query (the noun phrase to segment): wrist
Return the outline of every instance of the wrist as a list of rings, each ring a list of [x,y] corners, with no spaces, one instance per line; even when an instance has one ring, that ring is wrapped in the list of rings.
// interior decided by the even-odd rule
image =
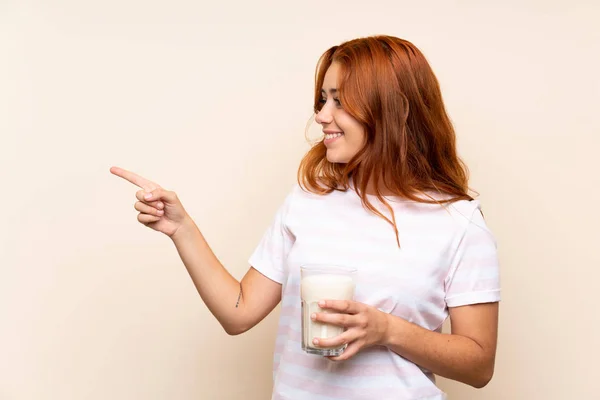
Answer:
[[[407,336],[410,323],[402,318],[384,312],[384,328],[381,340],[381,345],[388,348],[393,348],[396,353],[400,352],[399,348],[402,346],[401,339]]]
[[[391,344],[392,333],[393,327],[393,319],[392,321],[393,316],[391,314],[381,311],[382,317],[382,323],[383,327],[379,344],[382,346],[389,347]]]
[[[180,225],[170,237],[174,242],[176,242],[184,238],[189,237],[192,233],[198,229],[191,217],[188,215],[186,215]]]

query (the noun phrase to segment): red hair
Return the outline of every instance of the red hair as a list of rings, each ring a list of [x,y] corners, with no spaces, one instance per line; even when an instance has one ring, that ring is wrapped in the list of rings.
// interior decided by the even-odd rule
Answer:
[[[336,190],[349,190],[351,180],[365,208],[385,219],[394,227],[399,245],[398,231],[393,210],[382,194],[381,189],[396,196],[423,203],[448,203],[464,199],[473,200],[468,193],[468,168],[457,155],[455,132],[445,109],[438,81],[426,59],[417,47],[405,40],[389,36],[373,36],[349,41],[330,48],[320,58],[316,70],[314,104],[315,113],[321,109],[321,91],[326,71],[334,61],[340,65],[338,88],[342,108],[363,126],[366,136],[366,145],[346,164],[330,163],[326,157],[326,148],[322,141],[313,146],[303,158],[298,171],[298,182],[304,189],[317,194],[326,194]],[[385,216],[370,203],[366,194],[367,185],[373,178],[377,198],[385,205],[391,215],[391,219]],[[433,198],[428,191],[443,195],[443,199]]]

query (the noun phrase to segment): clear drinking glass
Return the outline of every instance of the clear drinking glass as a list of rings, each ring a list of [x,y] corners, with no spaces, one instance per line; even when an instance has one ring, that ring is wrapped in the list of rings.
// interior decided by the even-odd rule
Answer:
[[[300,287],[302,307],[302,349],[307,353],[325,356],[340,356],[347,346],[332,348],[315,346],[312,342],[314,338],[331,338],[339,335],[345,331],[343,327],[312,321],[310,317],[312,313],[331,312],[320,308],[317,303],[321,300],[352,300],[354,296],[356,269],[333,265],[320,265],[313,264],[301,266],[301,282]]]

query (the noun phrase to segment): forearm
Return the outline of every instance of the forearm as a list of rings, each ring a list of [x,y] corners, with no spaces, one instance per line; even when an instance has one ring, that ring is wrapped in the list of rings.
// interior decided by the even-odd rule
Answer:
[[[197,290],[207,307],[229,334],[237,334],[247,329],[244,310],[245,305],[241,293],[241,284],[228,272],[215,255],[195,223],[189,218],[172,237],[177,250]]]
[[[383,345],[403,357],[437,375],[468,384],[475,387],[484,387],[492,377],[494,364],[494,359],[474,340],[465,336],[433,332],[395,316],[388,315],[388,328],[383,341]]]

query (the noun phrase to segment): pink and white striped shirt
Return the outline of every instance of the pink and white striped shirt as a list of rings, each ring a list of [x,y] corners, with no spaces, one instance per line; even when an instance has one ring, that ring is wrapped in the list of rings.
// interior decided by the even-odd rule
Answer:
[[[445,395],[436,385],[432,374],[384,347],[372,347],[363,350],[347,361],[335,362],[323,357],[304,353],[301,348],[301,306],[299,290],[299,267],[304,264],[333,264],[353,267],[358,270],[355,300],[367,304],[433,331],[440,331],[450,307],[500,300],[499,271],[495,239],[484,222],[478,201],[460,201],[444,206],[414,202],[402,199],[388,198],[395,212],[401,245],[399,249],[393,228],[388,222],[365,209],[355,191],[335,192],[324,196],[307,193],[296,185],[278,211],[273,222],[250,258],[250,265],[269,278],[282,284],[282,300],[274,360],[274,377],[273,400],[427,399],[432,400],[445,399]],[[379,204],[375,196],[368,196],[373,205]]]

